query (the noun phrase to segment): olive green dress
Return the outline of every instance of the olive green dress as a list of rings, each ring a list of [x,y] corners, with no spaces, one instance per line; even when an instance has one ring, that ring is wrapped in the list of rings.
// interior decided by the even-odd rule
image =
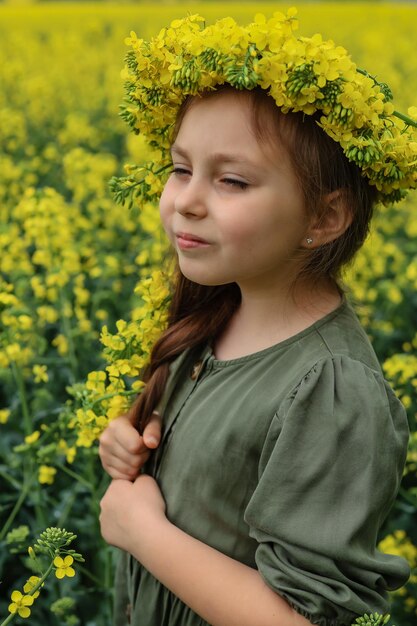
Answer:
[[[207,346],[185,352],[172,366],[170,379],[160,408],[164,417],[163,440],[146,469],[156,478],[166,500],[168,520],[190,535],[250,567],[257,568],[266,583],[312,623],[322,626],[346,626],[364,612],[387,611],[387,592],[404,584],[410,572],[406,561],[376,551],[377,534],[397,494],[406,454],[408,429],[405,411],[384,379],[375,354],[350,305],[344,302],[339,308],[300,333],[272,347],[244,357],[219,362]],[[130,556],[123,553],[116,578],[116,626],[208,626],[204,621]]]

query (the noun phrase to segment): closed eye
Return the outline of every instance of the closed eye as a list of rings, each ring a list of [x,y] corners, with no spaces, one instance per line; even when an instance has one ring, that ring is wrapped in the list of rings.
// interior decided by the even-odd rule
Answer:
[[[171,174],[172,173],[179,176],[188,175],[190,174],[190,171],[184,168],[180,167],[175,167],[171,170]]]
[[[243,181],[237,179],[229,178],[223,178],[221,181],[227,185],[234,186],[238,187],[243,190],[247,189],[249,186],[249,184]]]

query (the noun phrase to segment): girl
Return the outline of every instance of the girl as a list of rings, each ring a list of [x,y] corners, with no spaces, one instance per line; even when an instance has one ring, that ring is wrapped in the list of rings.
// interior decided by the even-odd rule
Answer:
[[[340,286],[340,270],[364,242],[378,191],[329,130],[323,131],[324,119],[306,106],[283,112],[261,78],[258,65],[251,65],[257,84],[238,85],[226,67],[222,81],[216,74],[214,91],[199,74],[192,85],[181,85],[176,74],[162,88],[183,93],[171,142],[172,170],[160,199],[161,220],[179,262],[167,329],[154,348],[146,376],[147,385],[129,415],[115,419],[101,437],[100,452],[103,465],[113,480],[102,501],[101,526],[104,540],[124,550],[117,577],[116,624],[142,626],[308,626],[346,626],[366,611],[386,611],[388,591],[400,587],[408,579],[408,566],[402,559],[377,552],[377,534],[396,496],[405,460],[408,431],[405,411],[384,379],[372,348]],[[177,23],[167,34],[166,49],[177,51],[186,39]],[[253,27],[245,54],[260,61],[267,54],[252,50]],[[138,64],[142,79],[152,65]],[[289,30],[281,26],[282,37],[293,37]]]

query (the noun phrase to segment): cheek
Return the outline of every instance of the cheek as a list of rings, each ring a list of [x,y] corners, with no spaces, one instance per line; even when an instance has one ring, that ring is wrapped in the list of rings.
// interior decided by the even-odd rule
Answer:
[[[161,195],[159,205],[159,210],[161,221],[165,231],[169,234],[169,231],[172,215],[174,211],[172,194],[170,191],[169,181],[165,187]]]
[[[263,224],[259,224],[256,220],[253,220],[251,215],[246,216],[238,212],[234,217],[232,212],[225,217],[223,217],[220,229],[225,241],[229,242],[231,245],[244,248],[251,247],[262,237]]]

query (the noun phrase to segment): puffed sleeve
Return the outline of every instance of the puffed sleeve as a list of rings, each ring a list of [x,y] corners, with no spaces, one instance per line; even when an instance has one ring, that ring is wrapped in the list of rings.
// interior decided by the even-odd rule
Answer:
[[[410,574],[408,564],[402,558],[381,554],[376,548],[377,534],[396,496],[404,465],[408,438],[408,427],[404,409],[380,373],[357,361],[341,356],[325,359],[318,363],[291,392],[273,419],[263,449],[259,466],[259,481],[245,512],[245,519],[250,528],[250,534],[259,544],[256,553],[256,564],[266,583],[312,623],[322,626],[348,626],[357,616],[370,611],[384,613],[387,609],[387,592],[404,584]]]

